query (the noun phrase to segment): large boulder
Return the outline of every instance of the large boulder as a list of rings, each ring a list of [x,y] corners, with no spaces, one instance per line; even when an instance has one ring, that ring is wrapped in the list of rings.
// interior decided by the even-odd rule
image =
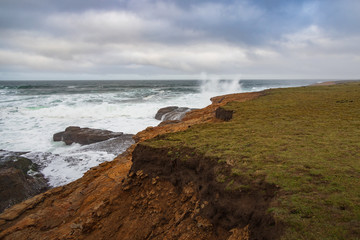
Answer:
[[[160,120],[162,120],[162,117],[166,114],[175,110],[179,108],[180,107],[174,106],[167,106],[169,107],[165,107],[158,110],[155,116],[155,119]]]
[[[11,152],[0,150],[0,212],[9,207],[26,199],[36,195],[45,191],[49,188],[48,182],[44,177],[39,171],[38,166],[29,159],[19,156],[24,153]]]
[[[66,145],[70,145],[75,142],[84,145],[90,144],[107,140],[113,138],[122,136],[124,134],[121,132],[114,132],[106,130],[96,129],[86,128],[82,128],[75,126],[70,126],[65,129],[65,131],[57,133],[53,135],[53,140],[56,141],[64,141]]]
[[[159,109],[155,116],[155,119],[163,121],[170,121],[181,120],[185,115],[188,111],[193,110],[191,109],[186,107],[168,106],[170,107],[166,107]]]

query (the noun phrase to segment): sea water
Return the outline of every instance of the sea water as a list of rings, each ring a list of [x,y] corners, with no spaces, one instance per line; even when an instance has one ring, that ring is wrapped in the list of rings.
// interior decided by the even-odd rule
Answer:
[[[149,126],[155,126],[160,123],[154,117],[158,109],[168,106],[174,106],[194,108],[203,108],[211,103],[210,98],[214,96],[238,92],[245,92],[258,91],[269,88],[300,86],[309,85],[318,81],[252,80],[232,81],[228,80],[178,81],[147,81],[0,81],[0,149],[8,151],[27,152],[24,156],[39,164],[42,172],[52,186],[59,186],[80,178],[87,170],[105,161],[110,161],[134,142],[130,139],[115,140],[83,146],[76,144],[67,146],[62,142],[54,142],[52,138],[53,134],[62,131],[69,126],[75,126],[104,129],[124,133],[135,134]]]

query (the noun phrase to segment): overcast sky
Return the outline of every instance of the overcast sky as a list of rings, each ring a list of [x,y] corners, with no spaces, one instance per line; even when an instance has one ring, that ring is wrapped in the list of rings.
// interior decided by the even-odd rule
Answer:
[[[83,79],[198,79],[205,76],[246,79],[254,78],[343,79],[360,79],[360,0],[261,0],[217,1],[183,0],[175,1],[151,0],[1,0],[0,5],[0,80],[53,79],[62,80]]]

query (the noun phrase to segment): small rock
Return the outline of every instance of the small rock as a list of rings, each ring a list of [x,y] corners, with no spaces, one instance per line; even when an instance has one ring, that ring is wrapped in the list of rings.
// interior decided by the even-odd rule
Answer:
[[[135,175],[134,172],[130,171],[128,174],[128,177],[131,178]]]
[[[157,182],[157,179],[156,178],[152,178],[152,183],[154,186]]]
[[[193,186],[185,186],[183,189],[183,195],[181,199],[182,202],[184,202],[188,200],[190,198],[191,198],[194,193],[194,191],[192,187]]]
[[[143,174],[143,170],[139,170],[136,172],[136,176],[140,177],[143,176],[144,172]]]
[[[82,229],[82,227],[83,229],[82,224],[71,223],[73,224],[70,225],[71,229]]]
[[[200,208],[201,206],[201,209],[205,208],[207,206],[208,202],[206,201],[205,201],[201,204]]]
[[[207,230],[210,230],[212,227],[212,225],[209,220],[204,218],[200,216],[197,216],[195,220],[196,220],[197,224],[197,227]]]
[[[249,231],[248,226],[243,227],[245,228],[235,228],[230,230],[230,232],[233,234],[226,240],[248,240],[250,239],[249,235]]]
[[[177,225],[182,221],[189,215],[189,211],[186,211],[181,214],[177,212],[176,214],[175,212],[175,222],[176,220],[175,224]]]
[[[125,177],[122,181],[122,186],[125,186],[130,184],[134,181],[132,179]]]

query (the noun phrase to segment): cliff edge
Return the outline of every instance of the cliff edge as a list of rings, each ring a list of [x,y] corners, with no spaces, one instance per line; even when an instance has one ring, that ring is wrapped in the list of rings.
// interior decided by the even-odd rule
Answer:
[[[235,229],[231,232],[219,227],[214,227],[209,220],[198,214],[201,207],[199,194],[190,181],[180,189],[167,180],[156,176],[152,177],[140,170],[128,173],[132,165],[132,154],[137,145],[146,140],[162,134],[180,131],[187,129],[193,125],[217,120],[214,115],[215,109],[231,101],[244,101],[258,97],[263,93],[244,93],[213,98],[213,104],[203,109],[189,112],[180,123],[147,128],[135,136],[137,143],[112,161],[104,163],[90,170],[80,179],[67,185],[55,188],[34,197],[12,207],[0,215],[0,239],[191,239],[226,239],[231,236],[243,236],[243,239],[247,239],[248,233],[247,228]]]

